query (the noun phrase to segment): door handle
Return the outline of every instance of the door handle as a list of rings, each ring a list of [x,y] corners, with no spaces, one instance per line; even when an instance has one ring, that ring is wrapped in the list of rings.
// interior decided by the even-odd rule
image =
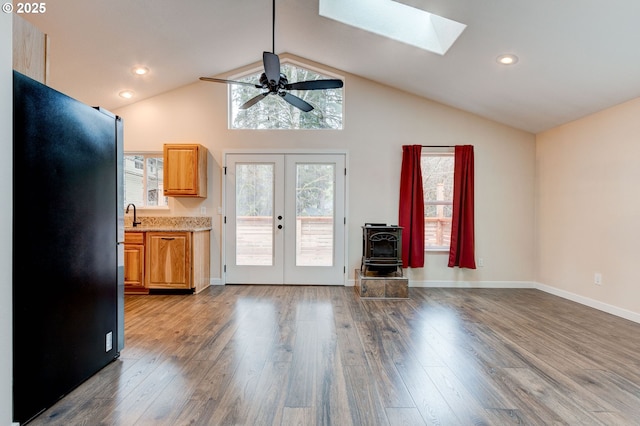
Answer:
[[[166,237],[161,237],[161,239],[167,241],[172,241],[176,239],[173,237],[170,238]]]
[[[278,225],[278,229],[282,229],[284,227],[282,225]]]

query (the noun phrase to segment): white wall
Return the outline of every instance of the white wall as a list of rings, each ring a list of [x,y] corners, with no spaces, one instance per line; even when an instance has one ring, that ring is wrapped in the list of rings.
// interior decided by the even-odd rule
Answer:
[[[353,270],[360,267],[361,249],[361,225],[367,222],[397,223],[399,179],[403,144],[432,144],[439,145],[474,144],[476,156],[477,256],[483,258],[486,267],[473,271],[446,268],[447,255],[427,253],[427,268],[410,271],[411,285],[428,285],[447,282],[462,286],[472,282],[496,283],[534,282],[534,203],[535,135],[521,131],[351,75],[345,75],[344,129],[340,131],[263,131],[229,130],[227,124],[227,89],[225,85],[199,82],[114,111],[125,119],[125,150],[161,151],[164,141],[196,141],[206,146],[211,152],[210,196],[203,202],[173,199],[170,214],[199,215],[199,205],[204,205],[211,214],[222,204],[220,167],[223,163],[223,150],[237,149],[346,150],[349,156],[348,244],[349,276],[353,280]],[[220,218],[214,214],[214,236],[212,246],[212,276],[220,278]]]
[[[12,255],[12,205],[8,200],[12,199],[12,84],[12,14],[0,13],[0,144],[3,153],[0,157],[0,192],[5,200],[3,207],[0,211],[0,295],[0,345],[2,349],[0,353],[0,425],[10,425],[12,421]]]
[[[631,319],[640,320],[640,286],[638,282],[638,266],[640,259],[640,202],[638,187],[640,180],[640,168],[637,161],[640,156],[640,98],[537,135],[537,172],[538,240],[537,247],[538,264],[537,279],[541,284],[552,287],[551,291]],[[594,285],[594,273],[602,273],[602,286]]]

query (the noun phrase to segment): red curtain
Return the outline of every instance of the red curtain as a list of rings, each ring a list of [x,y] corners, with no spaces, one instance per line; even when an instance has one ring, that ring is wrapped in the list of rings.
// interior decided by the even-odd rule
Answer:
[[[404,145],[403,150],[400,189],[399,214],[399,226],[403,227],[402,236],[402,255],[403,267],[424,267],[424,208],[421,166],[421,145]]]
[[[475,269],[474,226],[474,159],[473,146],[469,145],[455,147],[453,203],[451,241],[448,266]]]

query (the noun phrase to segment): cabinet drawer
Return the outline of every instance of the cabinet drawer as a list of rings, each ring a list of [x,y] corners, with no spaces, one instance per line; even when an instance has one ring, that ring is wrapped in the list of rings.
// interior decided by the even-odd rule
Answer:
[[[144,244],[144,233],[140,232],[125,232],[125,241],[123,241],[127,244]]]

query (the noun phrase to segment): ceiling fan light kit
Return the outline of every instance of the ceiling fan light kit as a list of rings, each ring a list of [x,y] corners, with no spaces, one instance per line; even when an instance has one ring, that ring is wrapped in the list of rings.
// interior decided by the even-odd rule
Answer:
[[[281,71],[279,56],[275,54],[275,0],[273,0],[272,5],[273,9],[272,20],[272,48],[273,52],[263,52],[263,63],[264,71],[261,75],[257,84],[209,77],[199,77],[203,81],[251,86],[265,91],[250,99],[238,108],[243,109],[247,109],[256,104],[270,94],[278,95],[291,105],[305,112],[313,110],[313,106],[301,98],[290,93],[289,90],[322,90],[343,88],[343,83],[341,79],[327,79],[313,80],[289,83],[287,77]]]

